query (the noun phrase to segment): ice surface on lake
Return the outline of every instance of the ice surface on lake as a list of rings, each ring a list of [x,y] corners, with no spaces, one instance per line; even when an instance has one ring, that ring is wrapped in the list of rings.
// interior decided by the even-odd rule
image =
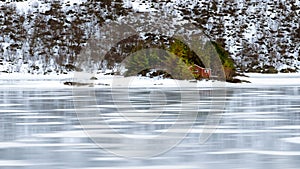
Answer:
[[[46,169],[59,168],[65,169],[120,168],[174,168],[178,169],[185,168],[192,169],[255,168],[259,169],[272,168],[297,168],[300,160],[300,135],[299,131],[300,117],[300,85],[279,86],[259,85],[250,88],[241,86],[227,87],[227,96],[223,101],[226,106],[220,123],[208,141],[203,144],[199,144],[199,135],[208,132],[203,128],[214,128],[214,126],[205,126],[204,122],[209,112],[219,112],[216,108],[211,106],[213,92],[208,88],[196,91],[202,97],[196,102],[199,106],[197,119],[189,133],[183,141],[171,150],[156,157],[141,160],[118,157],[95,145],[84,130],[78,119],[74,105],[74,100],[86,98],[74,96],[73,87],[65,87],[60,83],[55,87],[29,87],[31,82],[36,85],[44,80],[24,82],[12,79],[8,82],[1,81],[0,93],[0,168],[11,168],[34,169],[42,168]],[[122,144],[114,141],[116,137],[111,134],[111,127],[125,135],[137,139],[150,138],[168,129],[174,122],[180,101],[180,92],[166,91],[167,106],[158,120],[144,124],[135,124],[119,116],[113,103],[111,95],[117,94],[121,90],[113,91],[103,88],[91,88],[96,91],[97,105],[86,105],[87,111],[100,109],[103,116],[95,121],[105,120],[110,125],[98,124],[92,124],[84,127],[89,130],[101,130],[103,139],[110,140],[111,144],[105,145],[118,149],[126,149]],[[138,109],[151,107],[147,95],[158,88],[130,88],[129,96]],[[159,107],[154,106],[155,110],[149,110],[149,117],[155,117]],[[169,132],[179,133],[185,131],[179,130],[169,130]],[[122,110],[126,111],[129,107],[123,105]],[[298,78],[295,74],[289,78]],[[48,82],[61,82],[60,80],[52,81]],[[273,78],[270,74],[267,78]],[[191,113],[196,111],[186,111]],[[130,116],[135,116],[128,112]]]

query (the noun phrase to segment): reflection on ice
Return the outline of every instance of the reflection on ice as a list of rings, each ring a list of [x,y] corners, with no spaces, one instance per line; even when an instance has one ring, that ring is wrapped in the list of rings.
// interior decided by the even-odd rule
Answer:
[[[290,138],[286,138],[280,139],[283,141],[290,143],[300,144],[300,137],[292,137]],[[299,135],[300,135],[300,134],[299,133]]]
[[[94,143],[88,134],[92,132],[93,136],[106,141],[104,147],[124,151],[141,153],[139,149],[132,149],[132,147],[124,147],[122,141],[113,133],[112,129],[122,135],[139,141],[136,146],[143,146],[145,151],[157,148],[155,144],[147,141],[166,131],[174,134],[162,141],[168,142],[187,130],[178,128],[170,129],[180,113],[178,109],[181,105],[180,98],[180,91],[167,93],[165,102],[160,103],[155,102],[151,105],[148,98],[151,89],[135,89],[130,93],[133,105],[140,111],[132,112],[128,105],[124,104],[116,106],[111,96],[111,89],[95,89],[97,98],[95,104],[82,104],[82,107],[73,107],[76,102],[86,103],[85,101],[93,98],[87,97],[73,96],[72,88],[41,88],[35,89],[26,87],[24,90],[17,85],[9,90],[2,86],[0,90],[0,168],[45,169],[59,168],[64,169],[99,169],[104,168],[108,169],[121,168],[161,168],[192,169],[255,168],[259,169],[272,168],[298,168],[300,157],[300,114],[300,87],[250,88],[227,88],[227,99],[222,101],[221,94],[213,97],[211,91],[202,90],[201,96],[198,101],[192,99],[186,102],[189,106],[184,108],[186,115],[197,114],[196,121],[191,121],[187,118],[177,123],[181,125],[193,124],[192,128],[188,130],[189,134],[176,147],[165,153],[153,158],[139,160],[115,156]],[[213,112],[222,118],[216,130],[214,125],[205,125],[205,121],[208,115]],[[77,117],[81,114],[88,114],[94,111],[99,112],[94,116],[86,116],[80,118],[93,122],[83,127]],[[205,144],[199,144],[199,136],[211,131],[203,129],[213,129],[213,134]],[[127,120],[139,116],[139,112],[144,115],[144,123],[137,123]],[[226,105],[224,112],[218,107],[211,105],[213,99]],[[118,109],[123,111],[123,114],[118,113]]]
[[[265,155],[282,156],[300,156],[300,151],[268,151],[252,150],[244,150],[240,149],[242,150],[236,149],[238,150],[228,150],[217,152],[208,152],[207,154],[223,155],[230,154],[256,154]]]
[[[0,167],[21,167],[34,166],[34,165],[38,166],[42,166],[42,164],[33,163],[29,161],[19,160],[0,160]]]

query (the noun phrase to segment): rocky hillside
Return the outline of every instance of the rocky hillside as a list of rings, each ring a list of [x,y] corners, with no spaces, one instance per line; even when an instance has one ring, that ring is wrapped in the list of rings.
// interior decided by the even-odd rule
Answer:
[[[77,0],[76,2],[64,1],[35,0],[27,1],[18,0],[13,2],[0,2],[0,71],[5,72],[26,72],[34,74],[45,74],[54,72],[59,74],[81,68],[77,67],[78,61],[77,57],[82,49],[86,44],[88,39],[99,31],[99,28],[106,22],[117,19],[119,17],[126,14],[127,9],[124,8],[122,0],[108,1],[85,1]],[[93,67],[96,65],[87,65]]]
[[[59,73],[82,69],[79,65],[78,56],[83,47],[87,44],[87,40],[98,32],[102,25],[108,22],[136,12],[162,11],[179,17],[190,22],[203,29],[206,35],[213,41],[224,47],[229,53],[238,71],[245,72],[292,72],[300,69],[300,22],[299,18],[300,4],[299,0],[226,0],[204,0],[196,1],[174,0],[140,0],[88,1],[83,0],[69,1],[50,1],[46,0],[16,1],[11,2],[5,1],[0,2],[0,72],[25,72],[43,74],[54,72]],[[106,62],[96,63],[91,60],[84,68],[95,69],[100,69],[108,66]],[[116,65],[110,64],[111,69]]]

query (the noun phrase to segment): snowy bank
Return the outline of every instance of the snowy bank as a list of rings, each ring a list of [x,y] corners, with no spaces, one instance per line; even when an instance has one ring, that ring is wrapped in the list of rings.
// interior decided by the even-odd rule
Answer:
[[[236,88],[243,87],[261,87],[284,86],[300,86],[300,73],[288,73],[270,74],[248,73],[244,74],[249,77],[237,77],[237,78],[251,82],[252,83],[228,83],[209,80],[194,81],[182,80],[167,79],[159,78],[137,77],[128,77],[108,75],[100,74],[78,73],[61,74],[59,75],[55,74],[47,75],[36,75],[24,73],[0,73],[0,87],[35,87],[42,87],[46,88],[57,87],[74,87],[71,85],[64,85],[65,82],[76,82],[86,84],[93,84],[85,86],[100,88],[105,87],[114,88],[137,88],[141,87],[158,88],[174,87],[179,88],[189,87],[191,88],[198,87],[196,88],[227,87],[232,87]],[[92,79],[90,78],[95,77]]]
[[[56,73],[50,74],[45,74],[47,75],[39,74],[21,73],[6,73],[0,72],[0,80],[3,81],[13,80],[30,81],[41,81],[45,80],[54,81],[58,81],[62,80],[73,79],[74,75],[74,73],[62,74],[54,74]]]
[[[247,77],[237,77],[238,79],[245,80],[250,82],[252,83],[233,84],[227,84],[228,87],[234,87],[238,86],[243,87],[250,87],[269,86],[300,86],[300,73],[286,73],[270,74],[250,73],[245,73],[246,76],[249,76]]]
[[[225,87],[225,82],[216,82],[210,80],[208,81],[204,80],[200,81],[182,80],[168,79],[157,77],[152,78],[141,76],[132,76],[128,77],[120,76],[116,76],[100,74],[76,73],[74,77],[74,82],[77,82],[82,84],[86,84],[86,86],[91,86],[91,84],[94,84],[93,87],[99,87],[122,88],[167,88],[165,87],[172,88],[186,88],[207,87]]]
[[[66,87],[62,84],[66,81],[74,80],[73,79],[74,75],[73,73],[65,74],[58,74],[60,75],[55,74],[45,75],[39,74],[19,73],[6,73],[0,72],[0,87],[5,88],[21,88],[19,87],[26,88],[49,88],[47,89],[54,88],[59,88]]]

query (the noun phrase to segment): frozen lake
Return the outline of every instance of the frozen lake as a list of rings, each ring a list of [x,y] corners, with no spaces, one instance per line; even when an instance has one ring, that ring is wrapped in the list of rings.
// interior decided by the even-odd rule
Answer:
[[[122,90],[96,89],[86,91],[96,94],[92,97],[76,94],[70,87],[42,88],[21,87],[10,85],[14,87],[0,87],[0,168],[42,169],[89,169],[144,168],[209,169],[221,169],[225,168],[240,169],[263,169],[267,168],[278,169],[284,168],[290,169],[299,167],[300,155],[300,86],[283,86],[250,88],[242,87],[226,88],[226,98],[216,90],[173,90],[161,91],[157,89],[147,89],[137,88],[128,90],[129,105],[123,99]],[[184,127],[192,123],[192,128],[182,140],[175,137],[183,137],[179,133],[186,132],[177,128],[167,131],[173,134],[161,143],[179,139],[179,144],[172,146],[169,151],[159,153],[161,147],[155,147],[156,144],[151,143],[151,138],[165,131],[172,126],[180,114],[186,112],[187,116],[181,122]],[[221,117],[216,129],[204,144],[199,144],[199,137],[207,132],[203,127],[215,128],[205,125],[206,120],[213,112],[216,117]],[[159,154],[155,157],[139,159],[116,156],[114,152],[134,154],[154,150]],[[200,94],[198,100],[188,99],[183,102],[191,107],[181,106],[183,92],[186,96],[190,95],[194,97],[195,93]],[[132,142],[123,143],[119,136],[115,136],[115,132],[131,138]],[[97,138],[94,140],[88,137],[86,130],[96,130]],[[218,105],[224,105],[224,113],[220,112],[214,105],[215,100],[219,101]],[[149,142],[133,142],[148,137]],[[144,119],[138,118],[137,112],[146,115]],[[94,141],[100,143],[105,148],[100,148]],[[87,120],[83,128],[81,120]],[[135,119],[142,123],[134,123]],[[132,108],[137,111],[132,113]],[[123,117],[117,112],[122,112]]]

